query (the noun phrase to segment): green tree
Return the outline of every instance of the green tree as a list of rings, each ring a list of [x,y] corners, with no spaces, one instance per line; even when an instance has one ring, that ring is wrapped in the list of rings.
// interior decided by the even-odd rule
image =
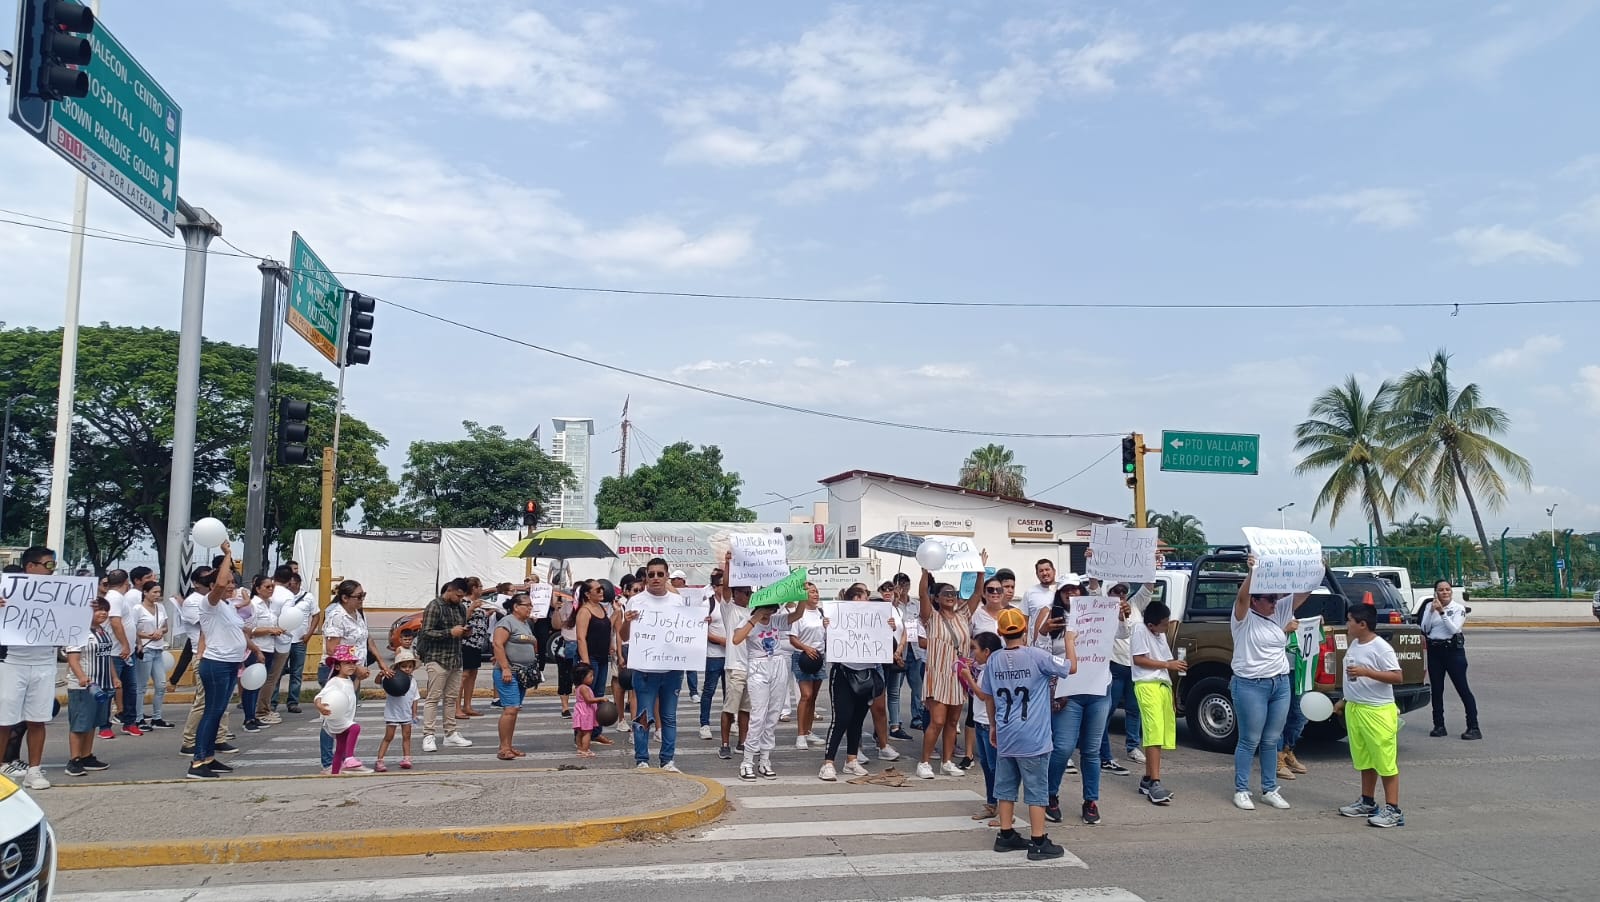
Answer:
[[[1165,514],[1149,509],[1145,515],[1148,527],[1157,529],[1159,541],[1178,550],[1171,554],[1174,560],[1188,560],[1199,554],[1199,547],[1209,545],[1203,529],[1203,523],[1194,515],[1175,511]],[[1128,522],[1134,522],[1131,516]]]
[[[1295,469],[1296,476],[1329,469],[1333,470],[1314,503],[1312,517],[1327,508],[1330,526],[1335,525],[1344,507],[1354,499],[1375,529],[1378,545],[1384,544],[1383,524],[1394,514],[1389,485],[1399,481],[1393,449],[1383,443],[1383,426],[1395,387],[1384,381],[1369,400],[1353,374],[1341,385],[1332,386],[1311,403],[1310,418],[1296,426],[1296,451],[1308,453]]]
[[[957,484],[964,488],[990,492],[1010,497],[1023,497],[1026,483],[1025,467],[1016,463],[1012,451],[999,444],[990,444],[973,450],[967,457],[962,465]]]
[[[640,467],[625,477],[608,477],[603,479],[595,499],[599,528],[609,529],[622,522],[754,522],[756,512],[739,506],[739,490],[743,481],[736,472],[724,472],[721,450],[716,446],[703,446],[697,451],[688,441],[665,446],[654,464]]]
[[[1385,418],[1385,435],[1392,445],[1403,476],[1392,495],[1397,502],[1409,496],[1431,501],[1442,516],[1455,511],[1459,497],[1465,497],[1492,580],[1498,578],[1498,562],[1494,559],[1478,505],[1480,498],[1492,511],[1500,508],[1507,498],[1506,482],[1496,467],[1503,468],[1515,482],[1526,488],[1531,485],[1531,468],[1527,460],[1491,438],[1508,430],[1510,417],[1500,408],[1484,405],[1481,388],[1473,382],[1457,389],[1448,376],[1450,356],[1444,349],[1437,351],[1428,367],[1411,370],[1398,381],[1391,412]]]
[[[398,508],[379,517],[385,525],[454,528],[508,529],[519,525],[524,503],[532,498],[542,505],[552,496],[574,482],[570,467],[545,455],[532,440],[509,437],[502,426],[484,426],[464,420],[465,439],[443,442],[420,441],[411,443],[401,482],[402,498]]]

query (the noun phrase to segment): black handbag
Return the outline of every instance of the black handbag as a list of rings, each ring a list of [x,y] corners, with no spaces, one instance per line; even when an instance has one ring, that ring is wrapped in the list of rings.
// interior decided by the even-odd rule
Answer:
[[[848,690],[859,698],[874,698],[885,689],[884,680],[877,667],[865,669],[859,669],[847,668]]]
[[[517,664],[512,666],[512,671],[515,681],[525,690],[536,688],[542,680],[542,675],[536,664]]]

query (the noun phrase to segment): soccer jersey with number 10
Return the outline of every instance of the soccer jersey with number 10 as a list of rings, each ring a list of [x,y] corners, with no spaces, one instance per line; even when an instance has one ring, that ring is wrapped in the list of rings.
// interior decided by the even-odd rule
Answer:
[[[1018,647],[994,652],[982,671],[981,690],[993,697],[997,738],[997,754],[1004,757],[1020,758],[1033,757],[1050,752],[1053,746],[1051,730],[1051,681],[1053,677],[1066,678],[1070,673],[1070,666],[1061,665],[1046,651],[1032,647]]]

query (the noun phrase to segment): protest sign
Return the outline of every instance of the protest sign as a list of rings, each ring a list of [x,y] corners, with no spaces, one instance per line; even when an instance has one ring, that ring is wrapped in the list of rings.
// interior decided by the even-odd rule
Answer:
[[[807,570],[800,566],[782,579],[754,593],[747,607],[752,610],[767,606],[779,606],[806,600],[807,596],[805,586]]]
[[[683,599],[684,604],[691,606],[701,606],[709,609],[708,601],[711,591],[709,587],[685,587],[673,591]]]
[[[892,661],[896,642],[895,631],[887,625],[894,613],[893,605],[881,602],[859,601],[832,601],[821,604],[823,614],[829,621],[826,634],[826,660],[831,663],[862,664],[888,663]]]
[[[1131,528],[1113,525],[1093,525],[1087,567],[1088,575],[1107,583],[1130,583],[1141,584],[1153,581],[1156,573],[1157,530],[1153,528]]]
[[[1055,693],[1058,698],[1070,695],[1103,695],[1109,687],[1111,679],[1110,668],[1113,641],[1119,625],[1120,600],[1112,597],[1090,596],[1072,598],[1069,627],[1075,635],[1075,647],[1078,663],[1077,672],[1064,680],[1058,680]]]
[[[731,548],[731,561],[728,582],[730,586],[765,586],[780,581],[790,573],[786,555],[785,537],[780,533],[735,533],[728,536]]]
[[[97,578],[60,575],[33,575],[16,573],[0,575],[0,597],[5,601],[0,610],[0,644],[20,646],[60,646],[73,647],[83,645],[89,633],[98,586]]]
[[[629,611],[639,611],[640,617],[631,623],[629,643],[629,667],[635,670],[650,672],[681,671],[699,671],[705,669],[708,607],[703,600],[693,605],[681,603],[670,596],[660,602],[647,595],[636,596]]]
[[[939,541],[947,550],[947,558],[940,572],[956,571],[961,572],[982,572],[984,568],[979,546],[973,538],[944,535],[930,535],[925,537],[925,541]]]
[[[529,586],[529,596],[533,606],[532,619],[537,620],[548,616],[550,611],[552,595],[552,585],[545,583],[540,583]]]
[[[1287,594],[1309,592],[1321,585],[1325,572],[1322,547],[1316,538],[1303,531],[1250,527],[1242,527],[1243,532],[1256,558],[1256,566],[1251,575],[1251,590],[1253,594]]]

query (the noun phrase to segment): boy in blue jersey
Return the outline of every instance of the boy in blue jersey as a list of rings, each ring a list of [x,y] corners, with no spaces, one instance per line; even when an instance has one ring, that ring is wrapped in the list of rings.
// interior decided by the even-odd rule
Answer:
[[[1051,730],[1051,679],[1069,677],[1074,667],[1060,664],[1045,650],[1026,646],[1028,618],[1017,609],[1006,609],[997,616],[997,632],[1006,642],[1006,648],[991,655],[981,677],[981,690],[986,694],[992,740],[997,753],[994,789],[1001,829],[994,843],[995,852],[1027,851],[1029,860],[1037,861],[1063,857],[1064,848],[1051,842],[1044,829],[1048,796],[1048,766],[1053,746]],[[1012,828],[1019,791],[1030,812],[1031,839],[1024,838]]]

